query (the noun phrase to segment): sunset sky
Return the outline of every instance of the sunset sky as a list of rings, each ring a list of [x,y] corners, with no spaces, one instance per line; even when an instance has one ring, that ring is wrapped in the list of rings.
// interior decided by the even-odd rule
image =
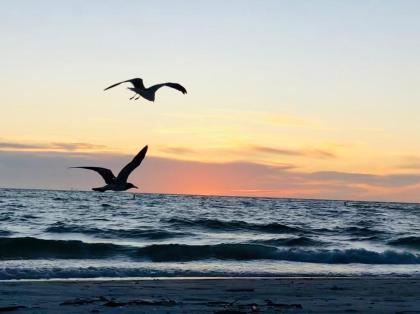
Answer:
[[[245,1],[26,1],[0,1],[0,109],[0,187],[28,188],[88,189],[102,184],[100,177],[88,171],[68,170],[68,166],[91,165],[110,167],[116,172],[145,145],[149,144],[149,152],[143,164],[129,180],[139,186],[142,192],[290,197],[407,201],[420,201],[420,1],[397,0],[311,1]],[[134,77],[143,77],[146,86],[166,81],[179,82],[188,89],[187,96],[168,88],[159,90],[156,102],[127,100],[133,95],[123,86],[103,92],[104,88],[113,83]]]

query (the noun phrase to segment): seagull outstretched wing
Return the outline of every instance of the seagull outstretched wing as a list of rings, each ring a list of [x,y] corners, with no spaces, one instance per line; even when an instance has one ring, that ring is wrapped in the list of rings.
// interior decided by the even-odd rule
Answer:
[[[141,163],[145,157],[148,149],[148,148],[147,144],[134,158],[131,162],[126,165],[119,173],[116,179],[117,184],[118,183],[123,183],[127,182],[127,180],[132,171],[138,167]]]
[[[143,82],[143,80],[139,78],[133,78],[135,79],[131,79],[119,82],[105,88],[104,91],[108,90],[109,89],[117,86],[123,83],[127,83],[128,82],[132,83],[135,88],[142,88],[144,87]]]
[[[167,83],[157,84],[150,87],[147,89],[150,89],[154,91],[156,91],[162,87],[165,86],[173,88],[185,94],[187,93],[187,90],[181,85],[177,83],[173,83],[169,82]]]
[[[69,167],[72,168],[76,168],[92,170],[98,173],[104,180],[106,184],[110,184],[114,183],[116,178],[115,177],[111,170],[107,169],[108,168],[96,167]]]

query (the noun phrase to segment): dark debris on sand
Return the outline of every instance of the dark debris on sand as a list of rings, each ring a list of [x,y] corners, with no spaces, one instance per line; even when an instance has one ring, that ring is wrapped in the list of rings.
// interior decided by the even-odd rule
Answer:
[[[103,306],[110,307],[120,307],[129,305],[148,306],[173,306],[179,304],[173,300],[158,300],[140,299],[124,301],[118,301],[114,299],[109,299],[105,297],[101,296],[100,297],[88,298],[78,298],[60,303],[60,305],[71,305],[75,306],[92,304],[97,303],[102,303]]]
[[[130,305],[138,305],[143,306],[147,305],[152,306],[172,306],[177,305],[177,302],[172,300],[146,300],[141,299],[137,300],[132,300],[125,302],[120,302],[113,300],[112,300],[102,305],[110,307],[116,307]]]
[[[255,303],[244,304],[240,304],[234,305],[235,301],[229,304],[223,309],[215,311],[214,314],[237,314],[258,313],[264,313],[263,309],[264,307],[269,308],[275,308],[276,311],[298,311],[303,310],[303,305],[295,303],[297,304],[276,303],[268,299],[266,299],[264,305],[260,305]]]
[[[94,298],[78,298],[71,300],[65,301],[59,304],[62,305],[82,305],[91,304],[99,302],[109,302],[110,300],[102,296]]]
[[[243,288],[241,289],[227,289],[224,291],[229,292],[253,292],[256,290],[252,288]]]
[[[215,311],[214,314],[247,314],[247,313],[242,311],[236,310],[232,310],[226,309],[228,310],[223,310]]]
[[[22,309],[26,309],[27,307],[22,305],[18,305],[16,306],[12,306],[0,307],[0,312],[8,312],[17,310]]]
[[[269,299],[265,300],[265,301],[267,305],[272,307],[284,309],[303,309],[303,306],[300,304],[291,304],[279,303],[275,303]]]

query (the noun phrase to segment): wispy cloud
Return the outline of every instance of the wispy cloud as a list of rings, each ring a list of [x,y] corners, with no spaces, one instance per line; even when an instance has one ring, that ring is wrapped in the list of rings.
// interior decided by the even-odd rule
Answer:
[[[416,156],[408,156],[404,157],[401,163],[396,166],[401,169],[414,170],[420,170],[420,157]]]
[[[89,150],[98,150],[105,149],[107,146],[80,142],[72,142],[66,143],[62,142],[48,143],[36,144],[38,143],[30,143],[8,142],[0,142],[0,150],[15,151],[27,150],[36,151],[42,150],[43,151],[57,151],[55,150],[64,151]]]
[[[337,156],[332,152],[324,150],[318,149],[306,149],[298,150],[281,148],[262,146],[251,146],[250,149],[256,152],[272,154],[280,155],[297,156],[307,157],[320,158],[333,158]]]
[[[43,146],[41,145],[29,144],[16,143],[10,142],[0,142],[0,149],[20,150],[33,149],[43,149]]]
[[[322,172],[316,172],[308,174],[307,177],[309,179],[313,179],[331,182],[342,183],[363,184],[380,187],[396,187],[407,186],[420,183],[420,175],[416,174],[401,174],[379,175],[370,174],[362,173],[352,173],[333,171],[324,171]]]
[[[343,199],[389,200],[404,201],[420,201],[420,174],[402,174],[378,175],[366,173],[355,173],[335,171],[301,172],[292,165],[268,165],[251,162],[228,162],[222,163],[179,160],[149,156],[130,178],[132,182],[141,187],[141,191],[147,192],[170,193],[236,195],[282,197],[297,197]],[[117,171],[130,160],[133,156],[108,153],[80,152],[14,151],[0,151],[0,186],[15,187],[58,188],[66,189],[73,188],[88,189],[103,183],[100,177],[90,172],[78,172],[66,169],[70,166],[103,166]]]
[[[184,155],[187,154],[192,154],[196,153],[196,150],[185,147],[164,146],[163,146],[161,148],[160,146],[160,151],[167,153],[174,154]]]
[[[103,149],[107,146],[88,143],[77,142],[79,143],[53,143],[48,146],[48,145],[46,146],[55,149],[59,149],[71,151],[76,150],[94,150]]]
[[[245,156],[249,161],[259,157],[270,155],[271,157],[280,156],[291,156],[309,158],[316,158],[320,159],[335,158],[337,157],[335,153],[331,151],[320,149],[293,149],[287,148],[256,145],[238,145],[240,146],[225,147],[199,148],[194,149],[180,146],[162,146],[158,147],[159,151],[165,154],[172,155],[177,158],[180,155],[187,156],[185,155],[201,158],[211,156],[220,156],[224,157],[229,156],[234,159],[238,158],[242,160]]]

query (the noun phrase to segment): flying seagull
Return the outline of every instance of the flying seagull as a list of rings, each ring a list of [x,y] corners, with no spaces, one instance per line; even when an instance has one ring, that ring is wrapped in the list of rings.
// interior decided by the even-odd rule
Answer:
[[[108,190],[117,191],[123,191],[127,190],[131,188],[139,188],[132,183],[128,183],[127,180],[132,171],[136,169],[140,165],[144,158],[148,149],[147,144],[134,158],[131,162],[126,165],[119,173],[116,178],[110,169],[99,167],[85,167],[87,166],[79,167],[69,167],[72,168],[78,168],[92,170],[97,172],[104,180],[106,184],[105,186],[91,189],[95,191],[104,192]]]
[[[135,93],[130,99],[138,100],[141,96],[150,101],[154,102],[156,93],[158,89],[165,86],[173,88],[185,94],[187,93],[187,90],[181,85],[177,83],[171,83],[171,82],[159,84],[154,85],[147,88],[145,87],[141,78],[134,78],[114,84],[104,89],[104,91],[117,86],[123,83],[132,83],[133,87],[127,87]]]

